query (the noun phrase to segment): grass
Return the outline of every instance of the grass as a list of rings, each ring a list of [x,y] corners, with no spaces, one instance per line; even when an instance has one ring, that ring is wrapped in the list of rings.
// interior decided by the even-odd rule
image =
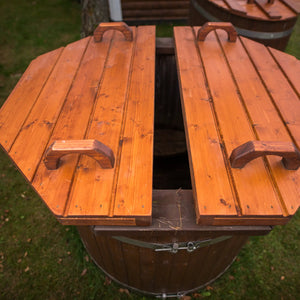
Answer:
[[[60,225],[14,167],[5,154],[1,150],[0,155],[0,299],[149,299],[151,298],[132,293],[109,281],[106,277],[93,263],[86,252],[74,227]],[[247,245],[243,248],[234,264],[222,277],[208,287],[190,295],[194,298],[227,299],[300,299],[300,212],[285,226],[277,226],[269,235],[262,237],[251,237]],[[40,54],[57,48],[80,38],[80,4],[74,0],[47,0],[25,1],[12,0],[0,2],[0,24],[1,28],[0,41],[0,105],[3,103],[31,60]],[[286,51],[300,58],[300,25],[299,21]],[[159,26],[159,35],[170,35],[170,29],[166,26]]]

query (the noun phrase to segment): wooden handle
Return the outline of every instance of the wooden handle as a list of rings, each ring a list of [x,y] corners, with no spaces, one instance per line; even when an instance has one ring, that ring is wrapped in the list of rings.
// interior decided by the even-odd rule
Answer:
[[[209,32],[216,29],[221,29],[225,30],[228,34],[228,40],[231,42],[235,42],[237,38],[237,33],[235,29],[231,23],[227,22],[207,22],[198,30],[197,39],[199,41],[204,41]]]
[[[231,166],[234,168],[243,168],[246,164],[252,160],[261,156],[268,155],[275,155],[283,157],[282,162],[285,168],[291,170],[297,170],[300,165],[300,153],[293,143],[289,142],[277,142],[255,141],[250,141],[234,149],[231,154],[230,159]]]
[[[61,140],[53,142],[47,150],[44,159],[44,163],[48,170],[56,170],[59,166],[60,159],[62,156],[75,153],[88,155],[93,158],[99,163],[102,168],[106,169],[114,167],[114,160],[115,162],[113,151],[108,147],[100,142],[96,140]]]
[[[101,42],[104,33],[109,30],[117,30],[123,33],[124,36],[127,41],[132,41],[133,39],[133,35],[132,30],[126,23],[122,22],[113,22],[109,23],[100,23],[94,32],[94,41],[97,42]]]

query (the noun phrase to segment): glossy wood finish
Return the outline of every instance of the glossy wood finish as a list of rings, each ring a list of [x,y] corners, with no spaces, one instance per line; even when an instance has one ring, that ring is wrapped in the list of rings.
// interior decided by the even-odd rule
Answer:
[[[287,44],[300,12],[300,2],[296,0],[277,0],[273,1],[263,0],[248,1],[246,0],[235,1],[221,0],[190,0],[190,7],[189,24],[195,26],[201,26],[207,22],[230,22],[236,27],[238,34],[262,43],[266,45],[280,50],[284,50]]]
[[[95,42],[101,42],[104,34],[106,31],[113,30],[117,30],[123,33],[124,36],[127,41],[132,41],[133,39],[133,34],[132,30],[126,23],[122,22],[112,22],[108,23],[100,23],[95,30],[93,35],[94,37]]]
[[[299,171],[286,170],[280,162],[280,158],[272,155],[254,160],[242,169],[231,168],[229,156],[234,149],[250,140],[271,141],[278,145],[294,143],[299,152],[299,121],[300,112],[299,97],[296,93],[294,76],[282,66],[291,63],[298,65],[298,61],[288,55],[282,57],[265,46],[244,38],[238,38],[235,43],[228,42],[226,33],[220,29],[207,35],[205,41],[197,41],[196,36],[199,28],[176,27],[174,31],[185,128],[187,140],[193,189],[196,207],[197,221],[200,224],[228,225],[257,224],[273,225],[286,223],[300,206]]]
[[[151,223],[152,197],[152,177],[154,108],[155,30],[154,26],[133,27],[129,29],[121,24],[114,24],[101,26],[100,34],[109,29],[103,36],[101,42],[95,42],[93,37],[88,37],[42,56],[33,61],[0,112],[0,143],[12,158],[18,167],[58,219],[65,224],[122,224]],[[60,166],[55,170],[48,170],[43,161],[47,150],[54,142],[60,140],[77,141],[97,140],[104,144],[109,161],[108,166],[113,168],[104,169],[92,158],[86,155],[73,154],[60,157]],[[122,34],[134,36],[132,41],[127,41]],[[124,203],[129,206],[130,210],[124,209]],[[87,154],[85,150],[78,152]],[[113,154],[116,160],[113,164]]]
[[[239,146],[233,150],[230,156],[230,163],[233,168],[243,168],[248,163],[254,159],[262,156],[271,155],[283,156],[282,162],[284,167],[289,170],[297,170],[300,166],[300,153],[293,143],[287,142],[279,142],[253,141],[249,141],[244,144]]]
[[[101,167],[105,169],[109,168],[113,168],[115,160],[114,155],[111,149],[97,140],[63,140],[59,141],[56,141],[50,146],[46,152],[43,160],[45,165],[48,170],[54,170],[59,168],[61,158],[66,155],[75,154],[82,154],[87,155],[93,158],[98,162]]]
[[[202,26],[198,31],[197,36],[197,40],[200,41],[204,41],[209,32],[213,31],[217,29],[222,29],[227,32],[228,36],[228,41],[233,42],[235,42],[237,38],[237,33],[235,29],[231,23],[227,22],[208,22]]]

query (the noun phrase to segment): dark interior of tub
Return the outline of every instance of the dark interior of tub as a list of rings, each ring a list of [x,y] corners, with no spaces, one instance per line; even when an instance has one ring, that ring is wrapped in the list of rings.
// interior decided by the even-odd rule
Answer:
[[[153,185],[153,189],[191,189],[191,183],[189,165],[181,106],[176,64],[174,50],[167,53],[162,53],[157,49],[156,59],[155,114],[154,150]]]

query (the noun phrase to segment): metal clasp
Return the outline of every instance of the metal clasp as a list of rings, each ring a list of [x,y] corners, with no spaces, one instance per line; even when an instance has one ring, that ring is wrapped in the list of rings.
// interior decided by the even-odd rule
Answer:
[[[152,249],[157,252],[166,251],[170,252],[171,253],[176,253],[180,250],[185,250],[190,253],[200,248],[212,245],[228,239],[232,237],[230,236],[221,236],[216,238],[198,241],[180,242],[182,243],[173,242],[175,243],[166,244],[150,243],[133,239],[127,237],[117,236],[112,237],[122,242],[140,247],[142,247]]]
[[[179,243],[174,243],[171,245],[162,245],[162,247],[158,247],[154,250],[157,251],[168,251],[172,253],[176,253],[180,250],[187,250],[187,252],[192,252],[197,249],[196,244],[195,246],[194,242],[186,242],[188,243],[183,243],[177,244]]]

